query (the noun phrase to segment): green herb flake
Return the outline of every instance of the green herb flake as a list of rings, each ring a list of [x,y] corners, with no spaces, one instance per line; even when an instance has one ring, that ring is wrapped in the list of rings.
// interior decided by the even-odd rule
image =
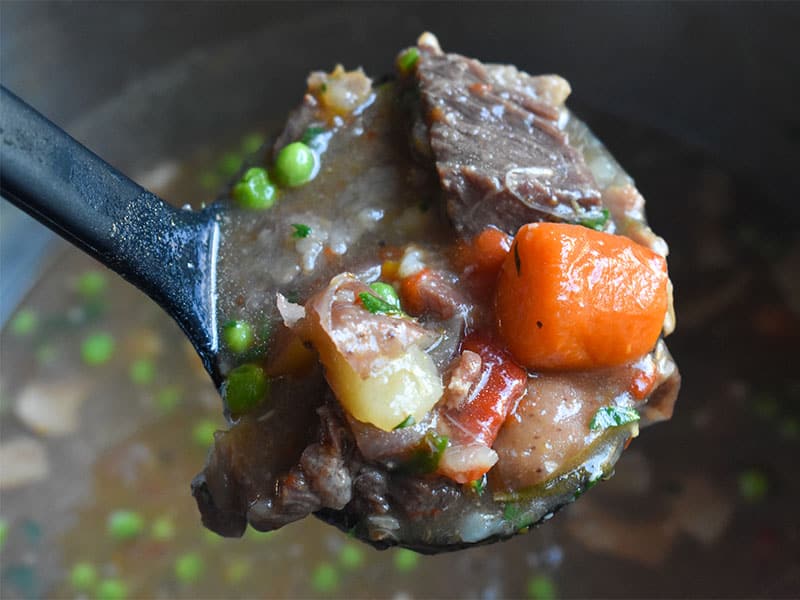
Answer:
[[[294,230],[291,237],[299,239],[307,238],[312,231],[311,227],[305,224],[301,224],[293,224],[291,225]]]
[[[408,415],[404,420],[393,428],[393,430],[397,430],[402,429],[413,426],[417,423],[412,415]]]
[[[470,481],[470,486],[473,491],[479,496],[483,494],[486,488],[488,481],[486,474],[485,473],[482,477],[471,482]]]
[[[590,423],[590,431],[600,431],[634,422],[639,421],[640,417],[637,411],[632,408],[615,406],[601,407],[593,417]]]
[[[415,47],[411,47],[402,52],[397,59],[397,66],[401,73],[405,74],[412,70],[416,65],[419,59],[419,50]]]
[[[97,579],[97,572],[94,566],[87,562],[79,562],[74,565],[70,572],[70,583],[73,589],[79,592],[86,592],[95,586]]]
[[[314,126],[309,126],[306,130],[300,140],[303,143],[313,148],[315,148],[316,139],[327,131],[322,127]]]
[[[134,384],[144,386],[152,383],[155,377],[155,365],[150,359],[136,359],[131,365],[129,371],[129,377]]]
[[[532,524],[532,517],[524,512],[518,504],[513,502],[505,504],[503,515],[504,520],[505,520],[512,524],[515,529],[519,530],[529,526]]]
[[[311,575],[311,582],[313,589],[320,593],[332,593],[338,587],[339,581],[339,575],[334,566],[326,562],[322,562],[316,566]]]
[[[414,473],[429,473],[433,472],[437,469],[442,456],[449,444],[449,438],[431,431],[425,435],[418,448],[412,455],[408,462],[403,465],[403,470]]]
[[[750,468],[740,473],[738,479],[738,487],[740,496],[748,503],[755,504],[764,500],[768,492],[769,484],[766,474],[759,470],[754,468]]]
[[[551,578],[545,575],[538,575],[529,579],[526,587],[527,597],[532,600],[555,600],[557,596],[555,585]]]
[[[194,583],[199,580],[203,573],[205,565],[203,559],[198,553],[190,552],[178,557],[175,562],[174,569],[175,576],[181,583],[186,584]]]
[[[10,323],[10,329],[13,334],[17,336],[27,336],[33,333],[37,328],[39,320],[37,315],[32,309],[20,309]]]
[[[401,308],[399,296],[393,287],[389,284],[381,282],[376,282],[370,285],[373,294],[365,292],[358,295],[365,309],[374,314],[405,315]]]
[[[386,314],[391,315],[402,314],[401,310],[372,294],[371,294],[365,292],[358,295],[365,309],[374,314]]]
[[[579,220],[579,225],[598,231],[603,231],[609,219],[609,210],[605,208],[602,208],[599,214],[588,214],[583,218]]]

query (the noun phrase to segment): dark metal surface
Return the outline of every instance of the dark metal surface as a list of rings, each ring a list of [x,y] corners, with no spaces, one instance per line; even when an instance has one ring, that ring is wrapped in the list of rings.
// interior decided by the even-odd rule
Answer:
[[[216,384],[219,380],[215,358],[217,347],[215,308],[215,263],[219,232],[216,206],[200,211],[178,210],[134,182],[80,144],[2,86],[0,93],[0,188],[4,197],[48,227],[119,274],[158,302],[178,323],[193,343]]]

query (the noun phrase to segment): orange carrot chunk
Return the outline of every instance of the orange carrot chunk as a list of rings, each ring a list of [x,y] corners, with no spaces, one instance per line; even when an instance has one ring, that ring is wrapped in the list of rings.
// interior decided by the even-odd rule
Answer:
[[[495,303],[499,332],[514,358],[529,369],[562,370],[617,366],[644,355],[653,348],[660,334],[667,309],[667,267],[664,258],[627,238],[593,230],[582,226],[550,223],[533,223],[521,227],[503,264],[497,285]]]
[[[488,291],[490,294],[494,287],[498,274],[511,246],[512,238],[503,232],[492,227],[483,230],[468,242],[462,241],[457,245],[454,258],[454,263],[463,273],[467,284],[479,292]]]

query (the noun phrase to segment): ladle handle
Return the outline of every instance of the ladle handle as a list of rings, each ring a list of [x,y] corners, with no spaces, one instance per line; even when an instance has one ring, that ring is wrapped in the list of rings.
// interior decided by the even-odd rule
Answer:
[[[218,229],[214,208],[199,212],[176,209],[140,186],[97,156],[4,87],[0,86],[0,190],[5,198],[78,247],[121,275],[155,300],[179,323],[194,344],[213,376],[212,359],[217,347],[215,315],[215,266]]]

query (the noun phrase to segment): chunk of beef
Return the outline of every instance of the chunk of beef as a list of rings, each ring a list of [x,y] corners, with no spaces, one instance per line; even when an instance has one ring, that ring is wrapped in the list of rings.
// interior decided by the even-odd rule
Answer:
[[[587,212],[599,206],[601,194],[580,153],[570,146],[567,136],[558,124],[561,105],[569,90],[568,84],[558,76],[530,76],[510,66],[489,66],[456,54],[444,54],[434,45],[422,45],[416,71],[421,95],[424,117],[429,127],[430,144],[446,199],[448,215],[461,235],[474,235],[490,224],[512,234],[524,223],[542,220],[576,222]]]

